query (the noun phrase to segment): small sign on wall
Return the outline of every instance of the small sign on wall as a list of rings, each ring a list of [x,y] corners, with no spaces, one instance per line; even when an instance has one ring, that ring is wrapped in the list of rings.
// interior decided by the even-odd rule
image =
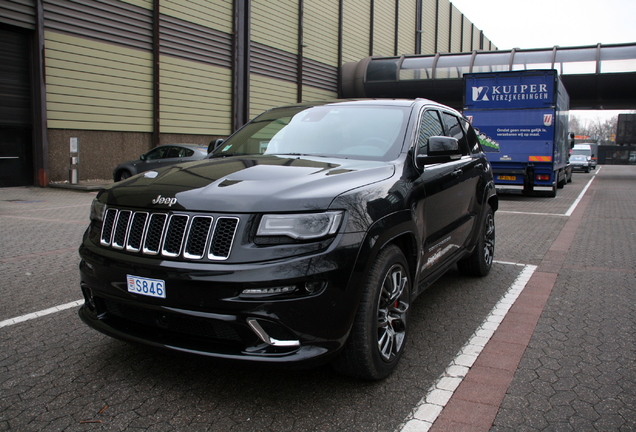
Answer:
[[[76,137],[71,137],[70,140],[70,152],[73,153],[77,153],[78,151],[78,138]]]

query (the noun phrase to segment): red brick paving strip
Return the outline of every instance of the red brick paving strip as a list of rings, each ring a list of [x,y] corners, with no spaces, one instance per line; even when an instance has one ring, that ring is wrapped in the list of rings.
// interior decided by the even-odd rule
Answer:
[[[544,257],[524,289],[451,398],[429,431],[434,432],[489,431],[536,326],[561,269],[590,199],[586,194]]]

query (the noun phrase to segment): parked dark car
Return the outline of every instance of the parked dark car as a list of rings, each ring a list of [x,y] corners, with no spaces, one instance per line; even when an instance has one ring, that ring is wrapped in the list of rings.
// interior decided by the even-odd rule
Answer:
[[[116,182],[126,179],[133,175],[143,172],[184,162],[204,159],[207,155],[207,147],[196,144],[170,144],[168,145],[161,145],[154,148],[148,152],[141,155],[139,159],[126,162],[118,165],[113,172],[113,179]]]
[[[93,202],[90,223],[80,248],[81,288],[86,302],[78,313],[88,325],[108,335],[128,341],[226,359],[302,365],[331,361],[337,371],[366,379],[382,379],[395,368],[406,346],[410,312],[414,299],[455,264],[466,275],[486,276],[491,268],[495,245],[494,212],[499,208],[491,168],[468,121],[454,110],[421,98],[415,101],[397,100],[342,101],[319,105],[287,106],[266,111],[223,142],[204,160],[151,171],[103,189]]]

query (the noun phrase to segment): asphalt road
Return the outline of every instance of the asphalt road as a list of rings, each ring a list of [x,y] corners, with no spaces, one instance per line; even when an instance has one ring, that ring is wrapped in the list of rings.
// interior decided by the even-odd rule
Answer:
[[[634,328],[636,321],[636,246],[636,167],[604,166],[590,174],[574,173],[574,180],[552,198],[503,195],[496,218],[497,232],[496,262],[490,275],[484,279],[463,277],[453,269],[414,302],[407,350],[396,372],[381,382],[370,383],[339,376],[327,366],[310,370],[286,370],[248,366],[153,350],[116,341],[85,326],[76,315],[80,299],[77,246],[88,223],[89,205],[95,193],[65,189],[0,188],[0,430],[127,431],[367,431],[428,430],[427,422],[409,423],[435,384],[448,373],[448,369],[524,271],[546,264],[551,249],[585,196],[586,209],[555,277],[556,282],[511,384],[485,430],[636,430],[636,354]],[[466,430],[471,430],[470,421],[462,420]]]

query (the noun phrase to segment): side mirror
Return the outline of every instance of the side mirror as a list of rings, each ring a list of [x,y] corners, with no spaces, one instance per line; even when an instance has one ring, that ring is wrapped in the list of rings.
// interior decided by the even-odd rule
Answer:
[[[146,160],[146,156],[147,155],[143,154],[139,157],[140,160],[144,161]]]
[[[428,155],[435,156],[459,154],[459,144],[457,139],[452,137],[438,136],[434,136],[429,138]]]
[[[574,147],[575,143],[575,135],[574,133],[569,133],[568,135],[569,139],[569,143],[571,150]]]
[[[424,148],[418,148],[417,155],[416,157],[418,166],[429,164],[447,162],[461,157],[461,153],[459,149],[459,143],[456,138],[443,136],[433,136],[428,139],[428,149]]]
[[[225,142],[225,139],[221,138],[214,140],[209,143],[208,150],[207,149],[208,154],[215,150],[224,142]]]

